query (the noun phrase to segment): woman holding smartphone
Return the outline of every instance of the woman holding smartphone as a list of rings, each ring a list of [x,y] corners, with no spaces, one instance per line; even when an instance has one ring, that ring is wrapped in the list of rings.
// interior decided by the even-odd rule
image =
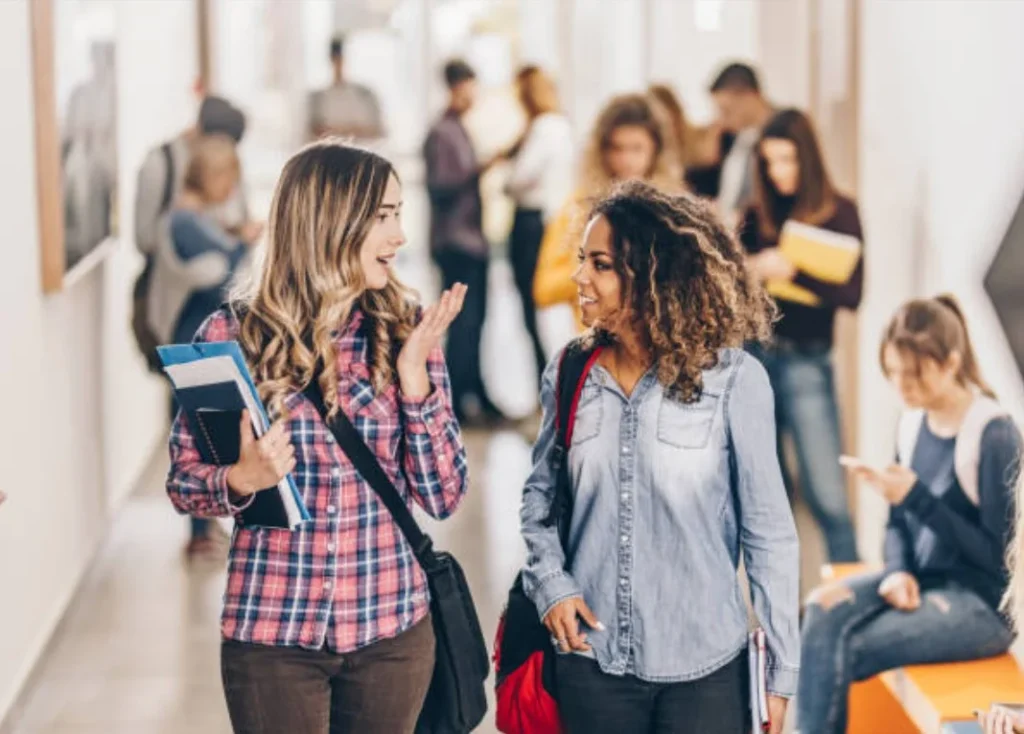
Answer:
[[[1008,587],[1004,563],[1011,526],[1011,515],[1022,444],[1017,426],[996,401],[982,377],[961,310],[952,296],[908,302],[894,314],[879,347],[882,370],[898,391],[907,409],[900,423],[895,464],[877,469],[858,461],[844,461],[858,477],[876,489],[891,506],[884,547],[885,571],[854,577],[814,590],[805,608],[800,688],[798,698],[798,728],[807,734],[833,734],[846,731],[847,693],[852,683],[904,665],[969,660],[1001,654],[1009,648],[1014,634],[998,609]]]

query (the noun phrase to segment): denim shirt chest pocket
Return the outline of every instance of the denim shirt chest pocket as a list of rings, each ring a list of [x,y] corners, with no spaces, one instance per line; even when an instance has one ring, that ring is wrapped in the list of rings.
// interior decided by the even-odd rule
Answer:
[[[571,446],[575,448],[597,437],[600,433],[604,411],[603,405],[604,401],[603,390],[601,384],[590,377],[584,385],[576,411]]]
[[[721,397],[720,392],[705,390],[698,401],[694,403],[685,403],[662,393],[658,411],[657,436],[659,442],[669,447],[694,450],[707,448],[711,442],[712,432]]]

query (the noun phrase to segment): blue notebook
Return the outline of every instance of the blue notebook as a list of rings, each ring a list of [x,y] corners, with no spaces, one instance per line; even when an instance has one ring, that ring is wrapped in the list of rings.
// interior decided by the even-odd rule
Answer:
[[[166,373],[171,379],[178,402],[185,413],[204,462],[222,466],[232,464],[238,460],[240,445],[240,423],[243,410],[248,410],[257,436],[261,435],[270,427],[270,420],[260,399],[237,342],[212,342],[157,347]],[[238,515],[243,525],[294,529],[311,518],[292,477],[288,475],[276,486],[256,493],[251,504]]]

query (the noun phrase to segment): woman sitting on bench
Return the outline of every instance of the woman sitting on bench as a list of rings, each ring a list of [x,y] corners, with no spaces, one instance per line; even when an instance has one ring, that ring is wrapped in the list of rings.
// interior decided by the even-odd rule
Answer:
[[[815,590],[808,601],[804,619],[801,675],[797,700],[799,730],[805,734],[829,734],[846,731],[848,690],[852,683],[905,665],[970,660],[1002,654],[1009,648],[1014,635],[998,608],[1007,588],[1004,560],[1011,529],[1011,510],[1022,443],[1018,428],[996,401],[981,376],[960,307],[951,296],[912,301],[897,311],[885,332],[880,351],[882,369],[898,391],[907,409],[900,422],[896,464],[879,469],[847,456],[840,460],[858,477],[879,491],[891,506],[885,541],[885,571],[850,578]]]

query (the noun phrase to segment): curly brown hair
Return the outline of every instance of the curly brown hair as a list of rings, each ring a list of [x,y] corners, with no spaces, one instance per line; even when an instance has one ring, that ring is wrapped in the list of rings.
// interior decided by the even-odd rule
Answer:
[[[611,227],[615,269],[622,281],[623,305],[644,345],[650,350],[659,381],[670,396],[688,403],[698,401],[703,389],[703,371],[718,365],[721,349],[769,340],[778,309],[746,263],[740,244],[707,204],[690,194],[670,195],[640,181],[623,183],[593,207],[587,220],[603,215]],[[587,338],[593,343],[615,341],[610,331],[594,330]]]

